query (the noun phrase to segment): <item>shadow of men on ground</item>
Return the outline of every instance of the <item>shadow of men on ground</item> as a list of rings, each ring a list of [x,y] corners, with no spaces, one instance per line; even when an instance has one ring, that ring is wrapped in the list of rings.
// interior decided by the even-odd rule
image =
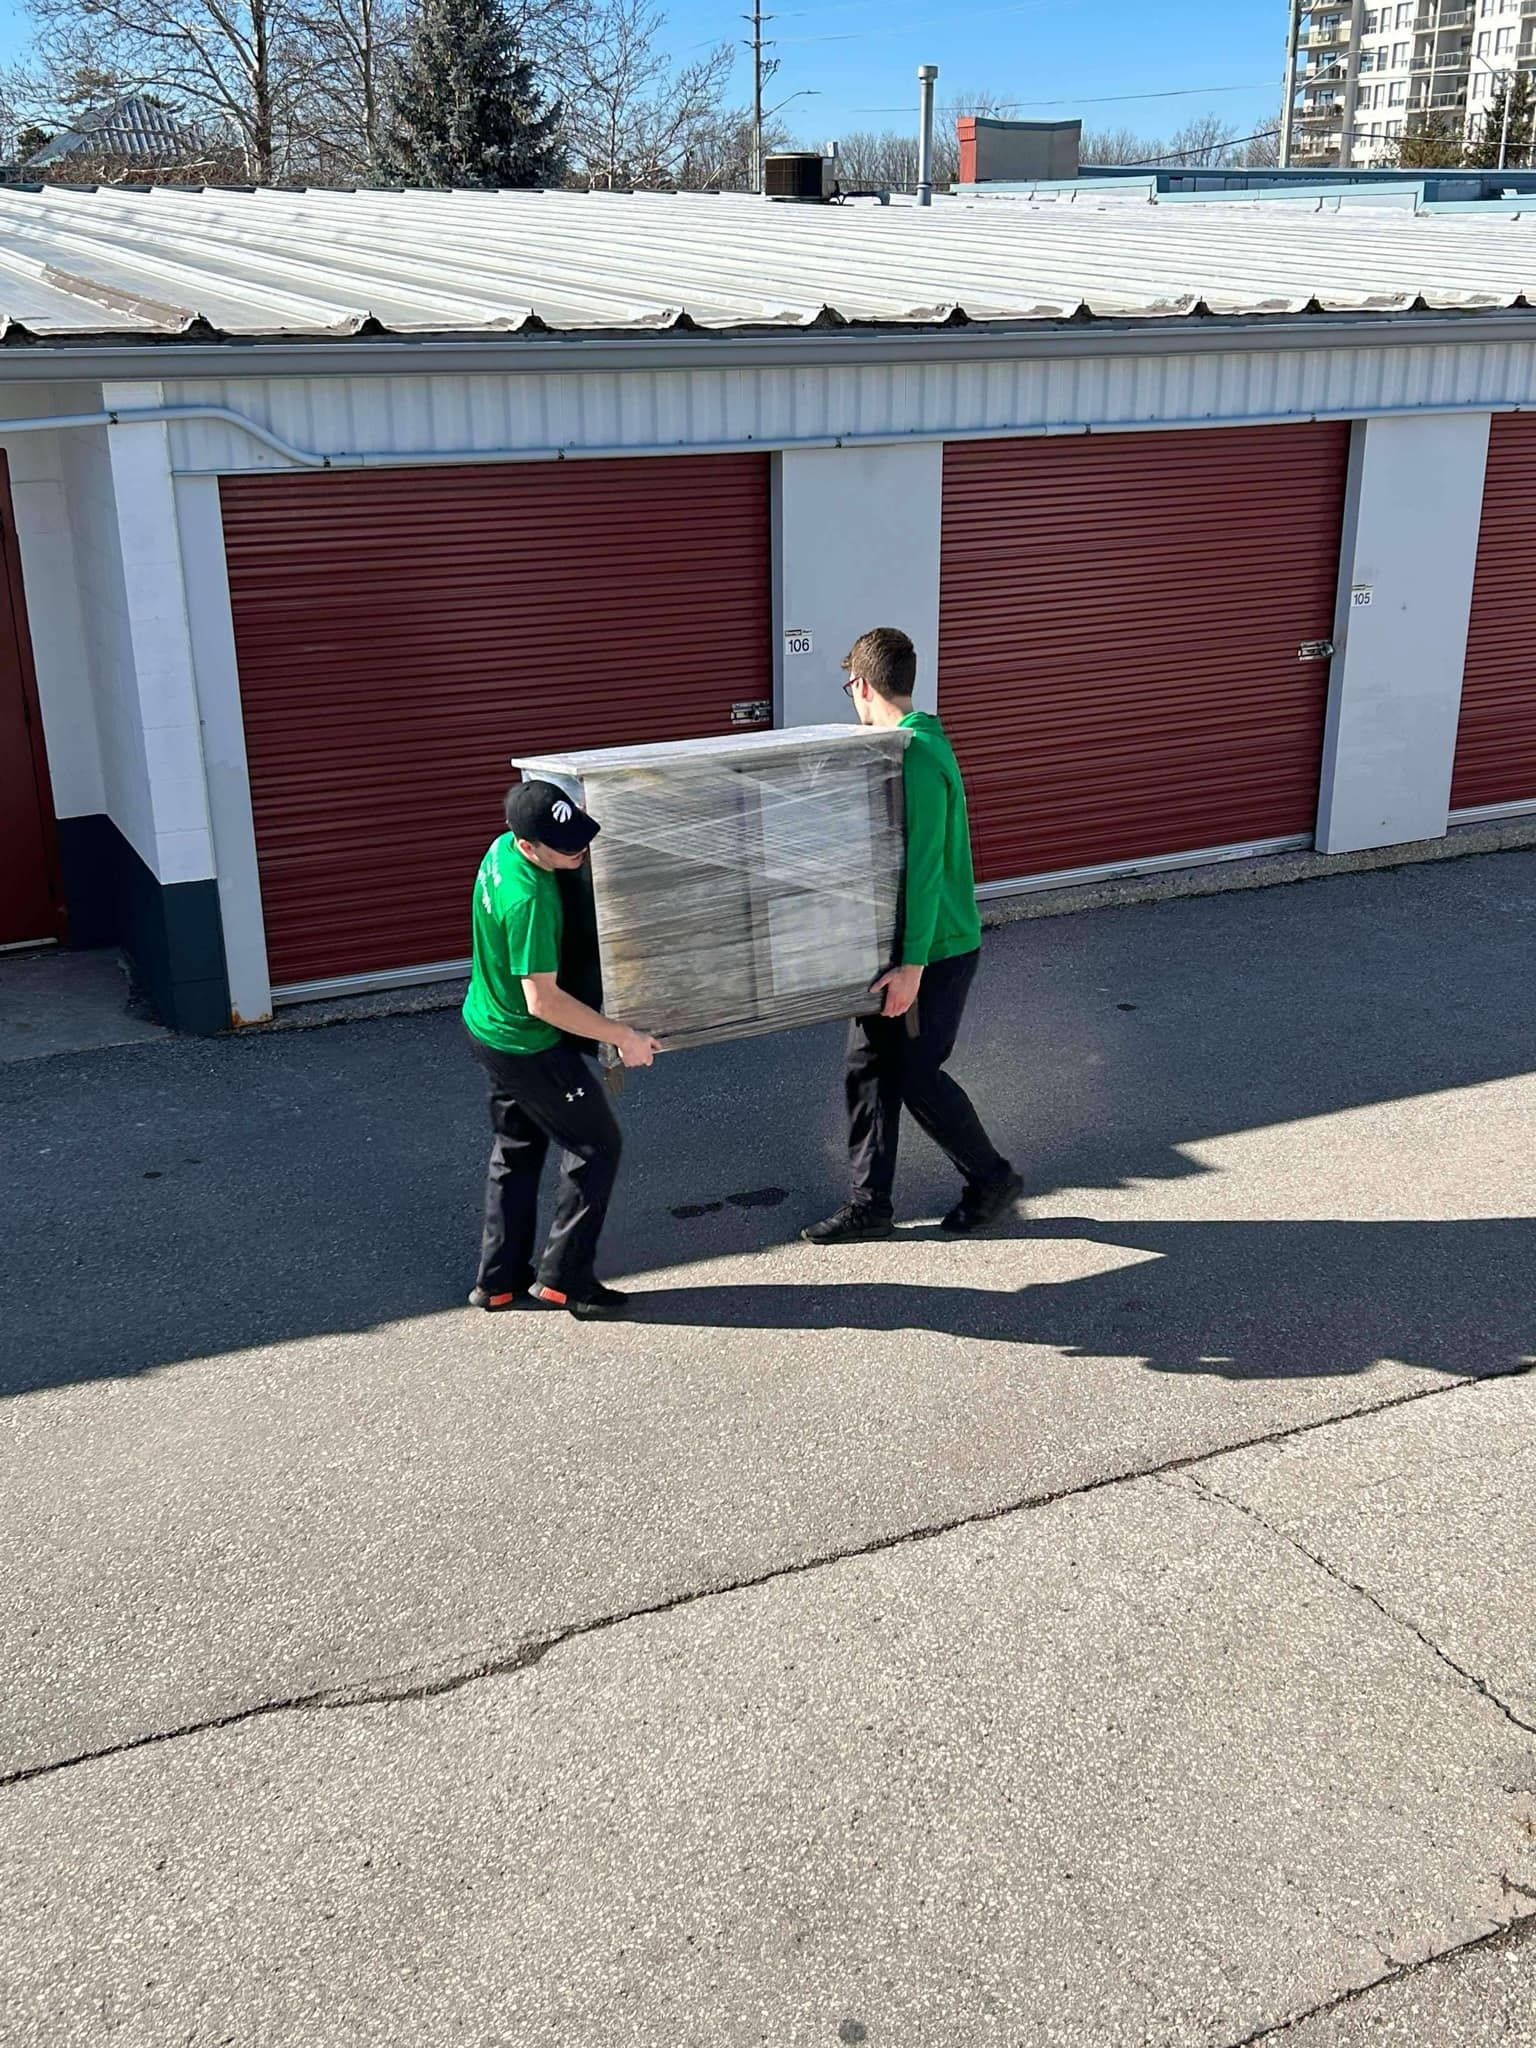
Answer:
[[[212,1042],[180,1040],[0,1067],[0,1398],[459,1310],[473,1278],[486,1130],[480,1082],[455,1015],[440,1014]],[[1210,1176],[1204,1141],[1528,1074],[1536,1063],[1525,990],[1536,972],[1536,850],[1276,890],[1024,924],[992,935],[956,1066],[1036,1196],[1070,1187],[1073,1206],[1131,1187],[1141,1214],[1157,1203],[1156,1183]],[[1310,1242],[1289,1225],[1155,1230],[1144,1246],[1165,1268],[1135,1289],[1110,1277],[1004,1297],[933,1291],[926,1325],[916,1289],[862,1290],[876,1327],[989,1328],[997,1337],[1146,1358],[1172,1370],[1354,1371],[1378,1353],[1419,1353],[1451,1368],[1524,1346],[1509,1275],[1525,1271],[1523,1225],[1472,1225],[1431,1286],[1413,1264],[1459,1241],[1435,1226],[1320,1224]],[[842,1198],[846,1173],[837,1027],[819,1027],[663,1059],[625,1095],[626,1163],[603,1252],[609,1277],[751,1254],[784,1242]],[[1507,1096],[1469,1105],[1480,1157],[1503,1164],[1506,1207],[1522,1206],[1529,1129]],[[904,1139],[900,1196],[905,1214],[940,1214],[955,1195],[948,1165],[914,1132]],[[778,1304],[750,1289],[734,1311],[773,1327],[857,1325],[854,1289],[823,1307],[795,1288]],[[685,1321],[730,1323],[732,1296],[674,1291]],[[1274,1144],[1247,1198],[1262,1207],[1273,1164],[1301,1157],[1304,1140]],[[1419,1165],[1410,1128],[1393,1163],[1409,1185]],[[1150,1312],[1124,1304],[1152,1288],[1157,1328],[1134,1328]],[[1137,1232],[1113,1235],[1134,1257]]]
[[[647,1323],[735,1329],[912,1330],[974,1340],[1040,1346],[1071,1357],[1124,1358],[1162,1372],[1210,1374],[1238,1380],[1359,1374],[1384,1361],[1469,1377],[1502,1373],[1536,1361],[1536,1298],[1529,1281],[1536,1259],[1536,1220],[1502,1218],[1447,1222],[1229,1222],[1102,1226],[1084,1219],[1052,1219],[1030,1226],[1019,1246],[1019,1265],[1027,1270],[1031,1241],[1084,1241],[1135,1257],[1085,1277],[1004,1290],[891,1283],[727,1285],[652,1289],[639,1298]]]

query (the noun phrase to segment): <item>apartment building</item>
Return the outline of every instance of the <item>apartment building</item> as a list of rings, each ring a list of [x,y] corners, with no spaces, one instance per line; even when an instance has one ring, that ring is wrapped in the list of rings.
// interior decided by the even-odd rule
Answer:
[[[1292,9],[1286,97],[1282,115],[1282,160],[1299,165],[1371,165],[1391,162],[1403,130],[1432,116],[1452,121],[1471,139],[1479,133],[1505,77],[1536,62],[1536,0],[1386,0],[1386,4],[1303,5],[1297,0]]]

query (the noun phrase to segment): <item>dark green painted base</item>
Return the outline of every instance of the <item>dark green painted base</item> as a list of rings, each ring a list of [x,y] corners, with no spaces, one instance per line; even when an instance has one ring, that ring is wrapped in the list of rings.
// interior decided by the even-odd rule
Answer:
[[[119,876],[125,845],[112,822],[103,814],[59,819],[57,825],[60,859],[68,918],[67,943],[73,947],[93,949],[118,942],[122,925]]]
[[[179,1031],[206,1036],[230,1028],[229,999],[217,886],[212,880],[162,885],[108,817],[96,815],[57,821],[72,947],[119,944],[128,958],[134,988],[160,1021]]]

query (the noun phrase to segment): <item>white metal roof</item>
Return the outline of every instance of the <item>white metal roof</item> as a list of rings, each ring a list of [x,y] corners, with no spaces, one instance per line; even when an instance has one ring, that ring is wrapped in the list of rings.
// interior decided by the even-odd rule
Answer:
[[[1077,319],[1170,320],[1203,312],[1226,316],[1502,309],[1536,303],[1536,231],[1520,214],[1425,216],[1300,212],[1244,206],[1005,206],[950,197],[923,211],[906,205],[790,206],[732,197],[504,192],[310,192],[0,188],[0,340],[68,342],[89,336],[343,337],[380,329],[401,334],[725,332],[867,323],[906,326]]]

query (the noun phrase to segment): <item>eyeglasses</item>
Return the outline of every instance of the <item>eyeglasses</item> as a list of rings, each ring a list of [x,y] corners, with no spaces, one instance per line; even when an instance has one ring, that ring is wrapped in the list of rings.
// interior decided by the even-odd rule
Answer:
[[[851,674],[848,679],[842,686],[843,693],[851,697],[862,678]]]

